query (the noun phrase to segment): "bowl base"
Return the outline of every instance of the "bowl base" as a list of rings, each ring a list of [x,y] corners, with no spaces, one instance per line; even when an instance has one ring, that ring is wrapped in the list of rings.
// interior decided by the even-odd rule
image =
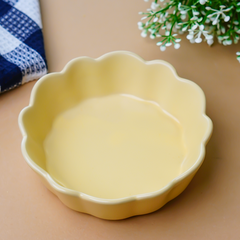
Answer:
[[[181,173],[181,165],[186,155],[186,148],[183,139],[183,132],[181,124],[172,116],[160,107],[157,103],[141,99],[131,95],[123,94],[115,94],[107,96],[85,100],[73,108],[62,113],[55,118],[51,129],[44,142],[44,148],[46,156],[47,165],[47,169],[50,174],[57,182],[66,187],[95,197],[107,199],[114,199],[152,192],[156,191],[162,188]]]

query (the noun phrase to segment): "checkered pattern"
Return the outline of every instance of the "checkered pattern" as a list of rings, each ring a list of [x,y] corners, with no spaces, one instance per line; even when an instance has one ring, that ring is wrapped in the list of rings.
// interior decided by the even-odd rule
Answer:
[[[0,0],[0,93],[8,90],[29,81],[40,78],[42,76],[47,73],[47,67],[44,49],[42,31],[42,26],[38,0]]]

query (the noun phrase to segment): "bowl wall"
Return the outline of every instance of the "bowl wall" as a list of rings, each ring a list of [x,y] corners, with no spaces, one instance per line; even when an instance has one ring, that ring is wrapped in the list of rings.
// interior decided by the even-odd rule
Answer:
[[[72,209],[90,214],[107,219],[120,219],[135,215],[144,214],[157,210],[167,202],[181,193],[186,187],[202,163],[205,153],[205,146],[210,136],[212,129],[212,125],[211,121],[205,114],[205,99],[203,91],[193,82],[178,77],[175,71],[171,65],[163,61],[158,60],[149,62],[145,62],[134,54],[127,52],[114,52],[105,55],[95,60],[87,57],[82,57],[72,60],[64,69],[61,73],[54,73],[46,75],[36,83],[32,92],[29,106],[22,111],[19,118],[19,124],[23,134],[22,150],[25,158],[29,164],[40,176],[45,185],[60,198],[62,202]],[[98,199],[79,192],[64,188],[54,181],[48,173],[46,166],[46,159],[43,147],[43,143],[52,126],[54,119],[61,113],[75,106],[86,99],[114,94],[124,94],[132,95],[147,100],[153,101],[157,103],[180,122],[183,128],[183,135],[187,151],[186,157],[181,167],[179,176],[171,181],[167,186],[157,192],[139,195],[127,198],[111,200]]]

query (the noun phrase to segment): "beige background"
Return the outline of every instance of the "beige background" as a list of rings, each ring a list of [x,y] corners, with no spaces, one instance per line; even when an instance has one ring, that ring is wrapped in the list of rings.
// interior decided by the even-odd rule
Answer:
[[[0,95],[0,239],[7,240],[49,239],[53,240],[70,239],[152,239],[184,240],[191,239],[215,239],[219,240],[234,239],[240,239],[240,113],[239,109],[240,97],[240,65],[235,58],[235,52],[240,49],[240,45],[225,47],[217,44],[210,48],[205,43],[199,44],[191,44],[183,37],[179,51],[171,48],[164,52],[160,51],[153,40],[141,38],[136,25],[140,18],[137,12],[146,10],[150,4],[140,0],[123,0],[119,1],[105,0],[94,1],[80,0],[40,0],[47,58],[50,72],[61,70],[68,61],[75,57],[82,56],[98,57],[107,52],[115,50],[128,50],[136,53],[147,60],[162,59],[171,63],[176,69],[180,76],[194,81],[205,91],[207,102],[207,113],[213,121],[214,125],[213,135],[207,147],[207,155],[204,163],[186,190],[178,197],[170,202],[157,212],[120,221],[106,221],[84,214],[72,211],[66,207],[51,193],[42,185],[37,175],[27,166],[20,152],[21,135],[18,127],[17,120],[20,110],[28,104],[30,92],[35,82],[29,83],[19,88]]]

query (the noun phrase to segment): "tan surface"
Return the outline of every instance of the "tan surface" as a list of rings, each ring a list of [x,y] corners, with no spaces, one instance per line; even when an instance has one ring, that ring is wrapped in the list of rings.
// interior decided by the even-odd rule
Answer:
[[[20,152],[21,135],[17,123],[17,118],[21,109],[28,104],[30,92],[34,82],[25,85],[0,96],[0,228],[0,239],[22,239],[26,240],[31,239],[125,239],[185,239],[215,239],[219,240],[234,239],[239,239],[240,233],[240,173],[240,113],[238,109],[240,98],[240,65],[235,59],[235,52],[240,49],[240,45],[228,47],[217,45],[210,49],[206,44],[194,45],[189,44],[187,40],[183,40],[179,50],[169,49],[163,53],[159,51],[152,40],[141,38],[136,25],[140,18],[137,13],[146,9],[150,5],[141,0],[129,0],[116,1],[104,0],[92,2],[87,1],[41,0],[41,4],[47,57],[50,71],[59,71],[72,58],[84,55],[96,57],[113,50],[129,50],[138,54],[147,60],[156,59],[161,59],[171,62],[180,76],[194,81],[204,90],[207,100],[207,113],[213,121],[214,125],[213,135],[207,147],[207,155],[204,163],[190,185],[183,193],[160,210],[151,214],[120,221],[104,221],[91,216],[75,212],[66,207],[42,185],[38,177],[26,164]]]

